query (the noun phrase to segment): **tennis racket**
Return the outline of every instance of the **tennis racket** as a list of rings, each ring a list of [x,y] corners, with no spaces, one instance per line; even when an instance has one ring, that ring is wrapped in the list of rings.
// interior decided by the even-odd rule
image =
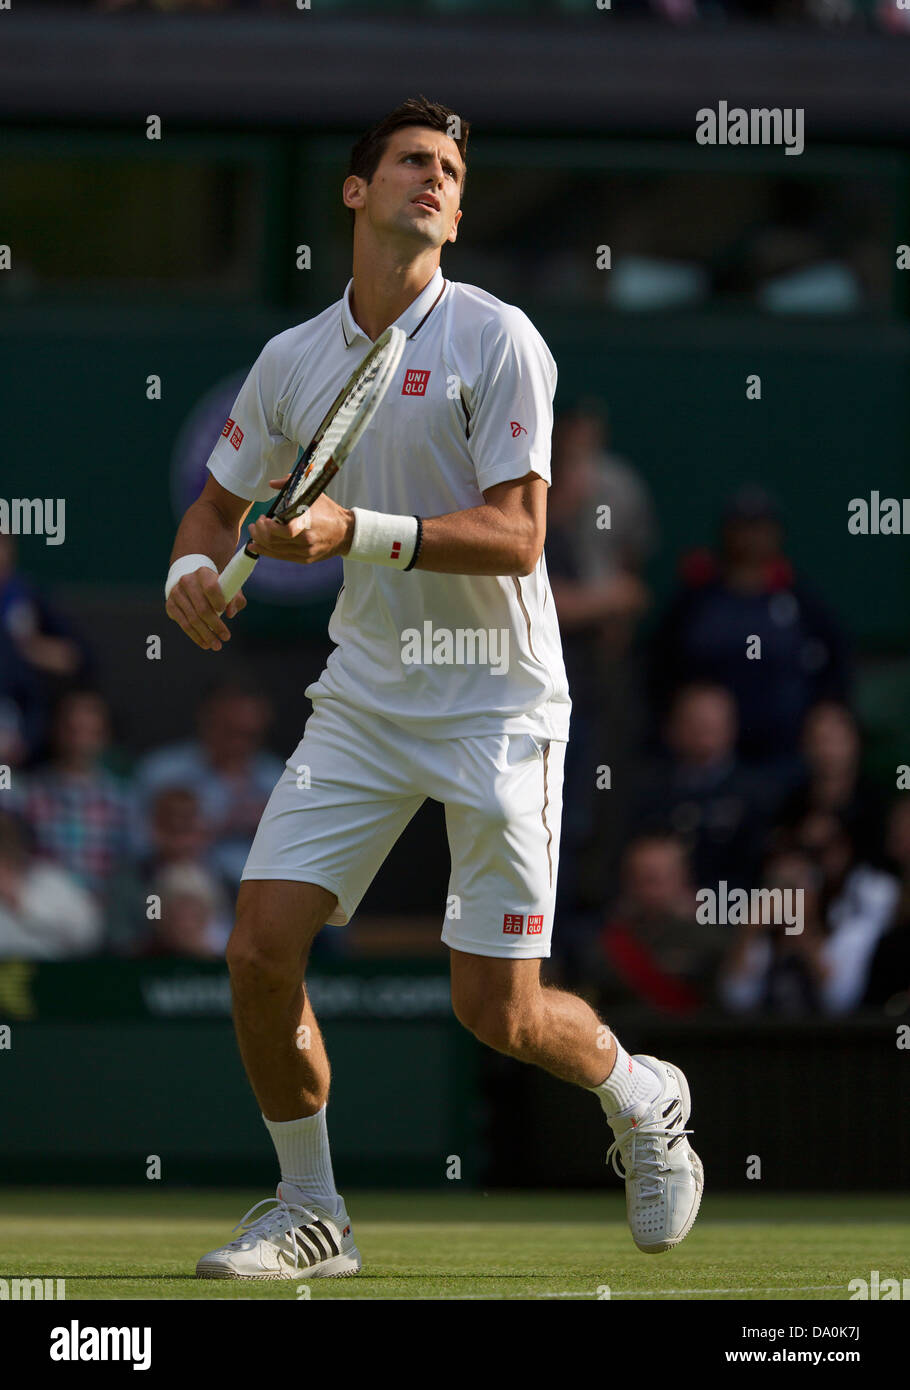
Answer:
[[[280,522],[287,522],[303,513],[324,490],[353,450],[385,395],[403,352],[406,336],[402,329],[392,325],[382,333],[338,394],[266,515]],[[235,554],[219,577],[219,585],[227,606],[253,571],[259,557],[248,543]]]

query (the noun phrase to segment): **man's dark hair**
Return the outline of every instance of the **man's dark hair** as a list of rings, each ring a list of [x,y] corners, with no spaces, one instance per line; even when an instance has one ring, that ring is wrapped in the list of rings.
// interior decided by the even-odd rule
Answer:
[[[351,151],[347,174],[360,177],[370,182],[385,152],[390,135],[403,128],[414,126],[427,127],[451,136],[457,147],[466,170],[466,150],[470,124],[444,105],[429,101],[423,94],[407,99],[361,136]],[[462,176],[461,192],[463,196],[466,172]],[[351,208],[352,223],[356,214]]]

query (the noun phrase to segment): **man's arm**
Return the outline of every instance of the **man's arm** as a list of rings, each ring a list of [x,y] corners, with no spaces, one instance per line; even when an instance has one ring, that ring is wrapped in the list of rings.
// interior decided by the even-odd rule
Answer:
[[[203,492],[188,509],[180,523],[171,556],[171,563],[186,555],[201,554],[209,557],[222,572],[238,546],[241,526],[253,503],[226,490],[209,473]],[[206,650],[220,651],[223,642],[229,640],[230,634],[221,616],[232,619],[247,603],[241,592],[237,594],[226,610],[218,583],[218,574],[205,565],[193,572],[182,576],[174,586],[166,603],[166,612],[197,645]]]
[[[547,482],[531,471],[523,477],[497,484],[483,491],[484,505],[422,520],[423,538],[415,569],[434,572],[473,575],[530,575],[536,567],[545,542]],[[248,530],[257,553],[305,564],[350,552],[354,526],[353,510],[341,507],[324,493],[310,508],[309,514],[284,525],[261,516]],[[272,486],[282,486],[285,479],[273,481]]]
[[[524,477],[501,483],[485,490],[483,506],[423,520],[422,546],[415,568],[432,572],[480,575],[529,575],[535,570],[545,542],[547,483],[533,472]]]

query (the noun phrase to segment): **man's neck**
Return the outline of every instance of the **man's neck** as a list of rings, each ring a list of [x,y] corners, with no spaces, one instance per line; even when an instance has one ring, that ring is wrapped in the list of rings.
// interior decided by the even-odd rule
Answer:
[[[350,309],[354,320],[373,342],[387,327],[395,322],[430,282],[438,269],[440,253],[438,248],[431,248],[414,259],[403,261],[393,252],[379,247],[359,245],[355,241]]]

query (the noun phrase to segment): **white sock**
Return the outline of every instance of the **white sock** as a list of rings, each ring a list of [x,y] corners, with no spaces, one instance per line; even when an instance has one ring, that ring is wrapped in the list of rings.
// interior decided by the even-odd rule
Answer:
[[[326,1105],[313,1115],[286,1122],[274,1122],[262,1117],[272,1138],[279,1162],[283,1194],[286,1200],[316,1204],[337,1215],[344,1204],[336,1191],[330,1155],[326,1123]]]
[[[638,1109],[644,1110],[660,1094],[661,1084],[654,1072],[629,1056],[614,1035],[617,1052],[614,1066],[608,1077],[598,1086],[591,1088],[599,1097],[607,1119],[621,1112],[633,1112]]]

